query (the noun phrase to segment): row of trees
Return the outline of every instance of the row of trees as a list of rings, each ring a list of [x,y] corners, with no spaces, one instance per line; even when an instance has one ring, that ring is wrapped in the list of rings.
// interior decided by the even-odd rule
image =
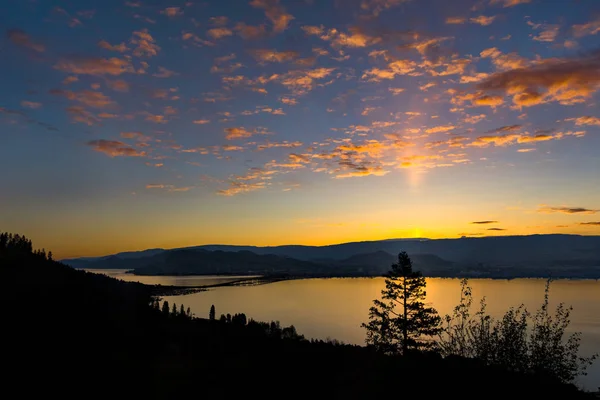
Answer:
[[[192,319],[193,315],[189,306],[186,311],[183,304],[181,304],[179,310],[175,302],[170,308],[168,300],[163,301],[161,306],[159,300],[155,298],[152,303],[152,307],[155,311],[159,312],[166,317]]]
[[[215,306],[212,305],[209,312],[209,320],[211,321],[235,325],[248,328],[251,331],[262,334],[266,336],[279,339],[304,340],[304,336],[299,334],[298,333],[294,325],[287,327],[282,327],[279,321],[271,321],[270,323],[257,321],[251,318],[249,320],[244,313],[234,314],[221,314],[220,318],[217,321]]]
[[[553,316],[549,308],[549,298],[550,280],[546,286],[544,301],[538,311],[532,314],[523,306],[509,309],[501,319],[497,320],[487,315],[485,297],[481,302],[479,310],[471,317],[472,292],[466,279],[461,282],[461,300],[451,316],[447,315],[443,321],[435,309],[426,305],[426,281],[421,273],[412,269],[412,262],[406,253],[402,252],[386,278],[380,299],[376,299],[369,311],[369,322],[361,325],[367,330],[367,344],[384,353],[405,355],[415,351],[436,351],[445,356],[459,356],[478,359],[488,365],[500,366],[506,369],[521,372],[531,372],[553,377],[563,382],[572,382],[579,374],[585,374],[585,370],[598,356],[579,357],[581,333],[567,334],[572,308],[559,303]]]
[[[52,252],[46,253],[45,249],[37,250],[33,250],[32,241],[23,235],[7,233],[0,233],[0,255],[33,255],[52,261]]]

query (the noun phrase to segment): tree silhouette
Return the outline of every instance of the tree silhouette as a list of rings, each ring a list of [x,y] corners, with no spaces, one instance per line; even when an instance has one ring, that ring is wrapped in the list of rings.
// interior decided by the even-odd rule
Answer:
[[[214,304],[212,304],[209,313],[209,319],[210,321],[214,321],[216,317],[216,313]]]
[[[171,312],[172,316],[177,316],[177,308],[176,303],[173,303],[172,311]]]
[[[431,340],[426,340],[422,337],[438,335],[441,331],[441,319],[435,309],[427,306],[424,302],[426,295],[426,280],[419,271],[413,271],[411,261],[406,252],[401,252],[398,256],[398,263],[393,265],[385,280],[386,287],[381,293],[381,299],[376,299],[369,312],[369,322],[361,324],[367,331],[367,344],[387,353],[400,353],[405,355],[411,349],[419,350],[433,347],[436,343]]]
[[[168,301],[164,301],[162,307],[162,313],[164,316],[168,316],[170,312],[169,305]]]

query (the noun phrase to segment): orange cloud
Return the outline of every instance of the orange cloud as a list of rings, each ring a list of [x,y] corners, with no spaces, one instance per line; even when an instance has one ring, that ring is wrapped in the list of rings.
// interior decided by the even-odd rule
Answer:
[[[25,47],[33,50],[37,52],[45,52],[45,46],[39,43],[34,42],[31,38],[25,31],[18,29],[9,29],[7,32],[8,39],[17,45]]]
[[[564,121],[575,121],[575,122],[577,126],[592,125],[600,126],[600,118],[589,116],[581,116],[583,117],[565,119],[567,120]]]
[[[168,121],[164,115],[156,115],[149,113],[148,113],[145,119],[146,121],[153,122],[159,124],[164,124],[168,122]]]
[[[119,75],[130,72],[135,72],[130,62],[127,60],[116,58],[112,58],[108,59],[92,57],[76,57],[78,58],[64,59],[59,61],[53,68],[72,74],[83,74],[100,76],[103,75]]]
[[[476,86],[480,89],[487,92],[502,92],[507,95],[513,96],[513,103],[518,106],[525,107],[555,101],[566,105],[580,103],[591,97],[600,87],[600,55],[595,55],[569,59],[555,59],[543,60],[529,67],[506,71],[494,74]]]
[[[396,60],[389,63],[387,69],[374,68],[367,70],[363,73],[362,78],[363,79],[374,82],[380,82],[383,80],[390,80],[394,79],[398,75],[407,75],[412,73],[415,69],[417,65],[414,61],[408,60]]]
[[[60,95],[65,97],[70,100],[74,100],[80,102],[89,107],[96,108],[105,108],[110,107],[116,104],[107,96],[100,92],[88,90],[83,90],[79,92],[75,92],[67,90],[56,89],[52,89],[49,93],[56,95]]]
[[[251,192],[256,190],[263,189],[267,187],[267,183],[263,181],[259,182],[252,183],[237,181],[230,181],[230,188],[223,190],[218,190],[217,194],[225,196],[233,196],[238,194]]]
[[[466,22],[466,18],[464,17],[448,17],[445,22],[447,23],[445,24],[463,24]]]
[[[224,27],[218,27],[216,28],[212,28],[207,31],[207,35],[216,40],[221,39],[225,37],[232,36],[233,34],[232,30],[228,28]]]
[[[487,16],[481,15],[476,17],[470,18],[470,22],[476,24],[478,24],[482,26],[486,26],[491,25],[494,21],[496,17],[497,16]]]
[[[552,213],[575,214],[597,214],[600,210],[584,208],[585,207],[568,207],[564,206],[558,207],[543,206],[538,209],[538,212],[543,213]]]
[[[295,98],[287,97],[281,97],[280,100],[283,104],[290,105],[297,105],[298,103],[298,102]]]
[[[294,51],[285,51],[279,52],[275,50],[263,49],[258,49],[254,50],[251,50],[250,53],[257,61],[262,63],[271,62],[276,62],[280,63],[294,60],[298,57],[298,53]]]
[[[445,125],[443,126],[438,126],[430,128],[425,130],[425,133],[429,134],[438,133],[443,133],[451,131],[457,128],[453,125]]]
[[[273,25],[273,31],[276,33],[280,33],[286,30],[289,24],[294,18],[291,14],[287,13],[284,7],[279,4],[279,0],[253,0],[249,3],[252,7],[263,9],[265,12],[266,17],[270,20]]]
[[[572,29],[575,36],[577,37],[581,37],[590,35],[594,35],[600,32],[600,18],[596,19],[587,23],[578,25],[574,25]]]
[[[113,141],[101,139],[102,140],[96,140],[90,141],[86,144],[92,147],[96,151],[101,152],[111,157],[123,156],[130,157],[144,157],[147,155],[146,152],[140,151],[122,142],[118,141]]]
[[[131,39],[130,43],[136,46],[133,51],[133,55],[137,57],[149,57],[156,56],[160,50],[160,47],[156,43],[154,39],[149,32],[148,29],[143,29],[139,31],[134,31]]]
[[[490,4],[493,4],[502,3],[505,8],[516,6],[516,5],[529,3],[532,1],[530,0],[491,0]]]
[[[114,51],[118,52],[123,53],[129,50],[129,49],[125,43],[123,42],[117,45],[109,45],[111,44],[104,40],[101,40],[98,44],[98,46],[102,48],[110,51]]]
[[[294,142],[291,142],[286,141],[282,142],[268,142],[264,144],[261,144],[257,146],[257,150],[261,151],[264,150],[272,148],[295,148],[300,147],[304,144],[303,143],[298,141]]]
[[[267,134],[268,132],[263,129],[255,129],[250,131],[243,127],[234,127],[230,128],[223,129],[226,134],[226,140],[232,140],[246,138],[250,137],[256,134]]]
[[[200,120],[194,120],[193,123],[196,124],[197,124],[201,125],[210,123],[211,121],[207,119],[202,119]]]
[[[168,7],[161,11],[161,13],[169,17],[173,17],[181,15],[183,15],[183,13],[180,8],[181,7]]]
[[[266,29],[264,25],[255,26],[247,25],[242,22],[237,23],[234,29],[238,34],[240,36],[245,40],[253,40],[257,39],[262,38],[267,35]]]

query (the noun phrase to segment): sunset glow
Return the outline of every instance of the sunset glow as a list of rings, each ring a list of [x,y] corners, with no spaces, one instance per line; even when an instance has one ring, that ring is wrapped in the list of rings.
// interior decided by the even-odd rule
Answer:
[[[51,248],[57,258],[101,255],[156,247],[171,248],[213,243],[259,245],[301,244],[314,245],[393,238],[431,238],[549,233],[600,234],[600,3],[596,0],[564,1],[536,0],[330,0],[143,1],[66,2],[60,6],[25,0],[12,1],[0,18],[6,30],[0,49],[0,165],[4,172],[0,178],[0,230],[24,233],[40,247]]]

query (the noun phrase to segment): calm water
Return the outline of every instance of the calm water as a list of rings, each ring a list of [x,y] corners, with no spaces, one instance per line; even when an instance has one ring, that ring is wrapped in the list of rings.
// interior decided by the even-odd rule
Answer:
[[[364,344],[365,333],[360,324],[368,319],[368,311],[373,299],[377,297],[384,286],[384,278],[358,278],[354,279],[315,279],[287,281],[257,286],[223,287],[189,295],[165,297],[170,303],[184,304],[197,316],[207,318],[212,303],[216,306],[217,317],[221,314],[244,312],[248,317],[263,321],[279,320],[284,325],[295,325],[298,331],[309,338],[332,338],[355,344]],[[570,330],[583,332],[581,355],[589,355],[600,350],[600,281],[563,281],[552,282],[550,297],[552,307],[561,302],[573,306]],[[473,290],[475,312],[482,297],[486,295],[489,315],[500,317],[509,307],[525,304],[530,311],[535,311],[543,300],[545,280],[536,279],[498,280],[473,280],[469,283]],[[460,281],[456,279],[433,279],[427,279],[427,300],[443,315],[450,313],[460,300]],[[146,279],[152,279],[152,283],[184,285],[206,279],[224,279],[217,277],[140,277],[125,275],[130,280],[138,280],[144,283],[151,283]],[[600,362],[596,362],[588,371],[588,376],[581,378],[578,384],[591,391],[600,386]]]
[[[150,285],[162,285],[188,287],[208,286],[230,282],[238,280],[241,278],[247,278],[250,276],[216,276],[212,275],[200,276],[138,276],[126,273],[129,270],[121,269],[84,269],[89,272],[99,273],[129,282],[138,282]]]

